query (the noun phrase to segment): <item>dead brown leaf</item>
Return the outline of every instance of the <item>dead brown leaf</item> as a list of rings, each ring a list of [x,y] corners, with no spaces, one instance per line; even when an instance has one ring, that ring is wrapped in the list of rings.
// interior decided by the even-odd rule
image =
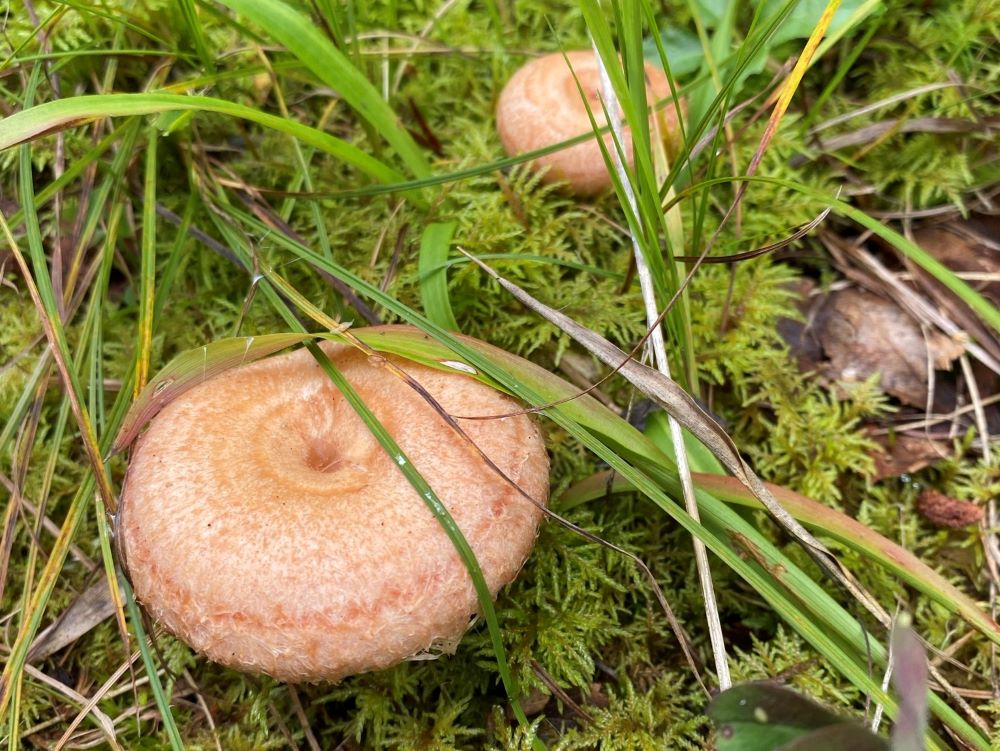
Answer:
[[[914,241],[938,260],[955,272],[988,275],[996,278],[974,278],[968,280],[969,285],[995,304],[1000,307],[1000,217],[976,216],[966,220],[926,226],[914,232]],[[928,278],[925,271],[921,279]]]
[[[27,659],[30,664],[41,660],[71,644],[99,624],[113,615],[115,611],[111,595],[106,578],[102,577],[81,594],[48,627],[38,634],[29,651]]]
[[[955,221],[923,227],[914,233],[914,241],[948,268],[957,273],[976,276],[965,279],[969,285],[997,306],[1000,306],[1000,218],[980,215],[964,221]],[[1000,345],[993,331],[984,325],[975,313],[952,292],[925,271],[913,264],[907,264],[919,286],[945,313],[996,359],[1000,359]],[[996,378],[989,379],[995,385]],[[977,373],[977,379],[984,377]]]
[[[894,303],[869,292],[855,289],[846,289],[831,294],[816,319],[816,333],[829,361],[823,368],[824,375],[836,382],[857,383],[879,373],[881,389],[912,406],[926,405],[928,384],[928,354],[934,369],[949,370],[952,362],[964,352],[963,344],[935,331],[923,332],[916,322]]]
[[[521,699],[521,706],[526,715],[530,717],[538,715],[545,710],[551,699],[551,695],[542,691],[537,688],[533,688],[529,694]]]
[[[815,371],[823,360],[823,351],[813,324],[816,314],[825,301],[825,297],[813,294],[817,286],[816,281],[804,276],[784,286],[796,296],[791,300],[803,319],[780,317],[777,324],[779,333],[788,346],[791,354],[797,361],[801,371]]]
[[[875,474],[873,479],[877,481],[906,474],[912,474],[952,454],[948,444],[930,439],[922,435],[897,434],[893,436],[875,435],[870,437],[878,443],[881,449],[872,453],[875,464]]]

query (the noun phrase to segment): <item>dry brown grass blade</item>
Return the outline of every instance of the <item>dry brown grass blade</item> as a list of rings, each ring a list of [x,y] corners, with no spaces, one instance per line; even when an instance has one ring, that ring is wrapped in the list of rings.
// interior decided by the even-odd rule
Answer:
[[[105,507],[112,513],[115,509],[116,501],[109,477],[97,447],[97,442],[89,415],[72,387],[72,380],[69,373],[69,365],[62,356],[58,344],[58,337],[52,323],[48,317],[38,289],[26,260],[21,252],[20,248],[4,218],[0,215],[0,228],[23,276],[29,294],[38,311],[46,337],[50,344],[56,364],[66,388],[73,412],[84,438],[84,447],[94,471]]]
[[[135,662],[140,656],[140,651],[135,651],[129,657],[84,704],[80,711],[64,732],[53,748],[53,751],[58,751],[68,743],[74,732],[85,717],[105,696],[109,696],[109,692],[123,675],[130,670]],[[137,684],[133,678],[132,691]],[[149,679],[144,677],[143,682]]]
[[[988,118],[982,122],[956,118],[927,117],[910,119],[893,118],[875,123],[859,129],[828,138],[822,141],[823,150],[827,153],[853,146],[869,144],[892,134],[917,133],[959,133],[988,132],[997,128],[1000,123],[1000,118]]]
[[[117,502],[112,486],[110,476],[101,456],[96,434],[86,406],[82,403],[74,386],[74,381],[70,373],[70,366],[60,346],[61,339],[54,323],[48,316],[38,288],[30,269],[4,217],[0,213],[0,227],[23,276],[25,285],[38,312],[48,342],[83,440],[84,447],[96,479],[99,496],[105,511],[112,515],[116,510]],[[115,579],[109,575],[109,584],[116,608],[115,614],[119,632],[125,645],[129,642],[128,629],[125,622],[123,601]]]
[[[108,585],[107,580],[102,578],[89,587],[78,597],[46,628],[38,634],[29,651],[27,660],[30,664],[44,659],[74,642],[97,625],[113,615],[115,608]]]
[[[891,625],[891,617],[870,594],[866,592],[842,566],[832,553],[785,510],[761,480],[744,462],[737,448],[723,428],[698,405],[696,401],[675,382],[657,371],[637,362],[616,346],[593,331],[580,325],[565,315],[541,303],[474,257],[476,263],[519,301],[569,335],[609,367],[614,368],[640,391],[670,413],[711,451],[761,502],[779,524],[800,543],[823,570],[850,593],[888,629]]]
[[[117,739],[112,720],[85,697],[70,687],[27,664],[25,671],[29,676],[67,697],[71,701],[82,706],[81,719],[88,714],[92,714],[96,720],[102,734],[112,749],[116,751],[122,751]]]

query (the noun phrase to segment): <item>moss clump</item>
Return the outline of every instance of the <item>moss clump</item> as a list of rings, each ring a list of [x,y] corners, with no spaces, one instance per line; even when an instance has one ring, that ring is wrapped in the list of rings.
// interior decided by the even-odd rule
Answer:
[[[497,609],[513,673],[535,699],[551,694],[550,680],[583,709],[586,718],[555,695],[532,718],[532,732],[514,725],[485,629],[473,628],[454,655],[349,679],[336,686],[289,687],[211,666],[168,635],[158,636],[180,733],[188,750],[307,747],[307,726],[322,748],[527,749],[535,732],[556,750],[702,748],[705,736],[704,699],[643,578],[629,560],[548,522],[521,577],[500,596]],[[194,195],[193,224],[231,251],[246,247],[261,265],[278,270],[317,307],[350,320],[361,318],[329,283],[278,246],[272,232],[250,232],[235,216],[245,205],[219,178],[240,180],[305,242],[407,304],[420,308],[419,237],[429,222],[455,220],[455,241],[545,302],[629,349],[645,329],[637,285],[625,286],[630,250],[613,197],[578,204],[522,167],[448,183],[425,208],[405,194],[346,197],[341,192],[368,184],[358,173],[329,156],[303,149],[314,193],[306,196],[297,154],[288,137],[216,115],[199,114],[161,138],[158,201],[181,216]],[[817,121],[920,86],[927,89],[822,134],[836,135],[887,119],[995,117],[1000,104],[966,92],[996,90],[998,69],[984,57],[997,25],[972,2],[949,4],[927,22],[923,4],[912,1],[881,17],[870,39],[861,28],[809,72],[801,95],[814,102],[856,44],[867,44],[818,112],[790,112],[759,169],[782,182],[751,184],[740,218],[721,233],[716,253],[735,253],[775,241],[825,208],[794,185],[831,195],[842,185],[857,189],[863,206],[884,210],[966,202],[974,187],[995,180],[995,145],[978,129],[942,134],[891,129],[869,142],[829,152],[807,130]],[[830,279],[819,245],[805,239],[790,247],[783,263],[768,256],[732,266],[704,266],[691,284],[694,344],[703,394],[763,476],[856,512],[861,521],[932,559],[956,582],[975,594],[982,562],[975,533],[930,531],[913,513],[911,483],[868,484],[871,444],[860,431],[860,421],[885,414],[887,401],[868,384],[840,400],[794,366],[776,332],[778,318],[796,315],[788,284],[804,272]],[[434,12],[421,4],[354,4],[356,28],[370,32],[357,63],[374,81],[390,81],[390,100],[406,126],[433,147],[427,154],[439,174],[489,163],[502,156],[491,114],[500,87],[529,51],[587,45],[579,10],[526,0],[496,5],[504,32],[457,7],[435,18],[428,43],[454,50],[379,57],[385,29],[420,35]],[[209,339],[287,329],[249,273],[160,220],[157,225],[157,282],[172,268],[174,283],[155,329],[152,368]],[[688,537],[642,499],[624,495],[568,509],[573,522],[642,558],[653,569],[702,662],[711,662]],[[714,570],[737,679],[789,675],[795,685],[829,703],[858,708],[858,694],[783,626],[749,587],[718,565]],[[102,383],[91,391],[99,427],[105,419],[98,395],[109,405],[135,354],[140,256],[141,148],[118,197],[123,213],[110,286],[101,298]],[[570,344],[564,334],[523,309],[475,268],[460,262],[448,271],[451,305],[463,330],[552,367]],[[39,406],[37,436],[22,489],[28,499],[45,500],[48,515],[60,524],[88,466],[70,417],[63,441],[54,440],[63,393],[53,386]],[[223,75],[197,85],[212,95],[277,112],[277,90],[245,35],[228,20],[205,11],[203,32]],[[10,364],[41,332],[33,307],[8,265],[0,291],[0,427],[9,424],[41,348]],[[283,98],[295,119],[314,124],[390,161],[389,148],[284,53],[270,54]],[[113,623],[106,622],[39,667],[91,693],[127,656]],[[157,47],[147,36],[75,5],[50,32],[52,50]],[[52,540],[35,543],[23,525],[17,528],[1,608],[18,622],[25,581],[37,582]],[[997,457],[991,463],[956,459],[916,479],[983,502],[997,494]],[[557,491],[599,469],[594,459],[561,430],[548,433]],[[62,92],[88,91],[109,71],[106,58],[85,55],[59,58]],[[21,728],[48,720],[64,700],[29,677],[21,694]],[[685,238],[708,237],[733,194],[728,185],[708,194],[705,218],[682,203]],[[168,736],[150,712],[117,727],[124,748],[169,748]],[[58,613],[98,575],[70,555],[46,612]],[[123,54],[116,58],[115,91],[143,91],[159,58]],[[952,619],[921,601],[915,617],[931,643],[946,649],[957,639]],[[128,690],[126,680],[99,705],[112,718],[153,705],[147,684]],[[172,3],[145,3],[129,13],[135,27],[186,29]],[[747,125],[716,172],[744,170],[763,131],[760,123]],[[40,207],[45,238],[74,219],[83,190],[68,187],[58,217],[51,202]],[[845,561],[885,603],[898,594],[897,582],[845,552]],[[179,53],[165,76],[174,85],[199,73],[192,38],[178,32]],[[55,140],[46,137],[31,147],[39,189],[54,177]],[[33,21],[15,13],[5,27],[11,45],[36,49]],[[969,639],[956,654],[980,678],[991,668],[986,646]],[[100,563],[96,518],[90,512],[74,539],[89,558]],[[0,156],[0,191],[17,196],[14,150]],[[67,130],[63,146],[72,161],[92,146],[89,131]],[[35,732],[30,742],[54,743],[63,728]],[[19,103],[18,78],[3,82],[7,101]],[[62,7],[40,0],[33,4],[40,19]],[[82,316],[68,322],[74,347],[82,335]],[[107,222],[101,221],[88,260],[106,238]],[[748,79],[746,94],[765,84],[769,71]],[[607,389],[623,405],[632,395],[614,383]],[[15,457],[12,442],[0,450],[6,472]],[[1000,724],[996,702],[976,707]],[[44,469],[52,452],[57,456],[51,483]],[[932,88],[955,73],[962,85]],[[82,367],[87,389],[100,371]],[[855,231],[828,219],[832,231]]]

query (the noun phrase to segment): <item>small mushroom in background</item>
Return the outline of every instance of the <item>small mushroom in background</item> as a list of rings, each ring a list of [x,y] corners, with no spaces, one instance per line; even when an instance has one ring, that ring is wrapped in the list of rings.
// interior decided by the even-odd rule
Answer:
[[[396,466],[404,460],[387,454],[307,350],[296,351],[225,372],[189,390],[161,410],[134,447],[124,487],[117,532],[123,558],[138,600],[165,628],[214,661],[242,670],[265,673],[288,682],[331,680],[386,667],[431,650],[452,650],[480,608],[471,578],[443,528]],[[404,380],[349,346],[326,342],[322,347],[440,497],[471,545],[492,594],[514,579],[534,544],[543,511],[500,477]],[[538,504],[547,503],[549,462],[541,435],[532,421],[524,415],[461,423],[476,445]],[[465,375],[394,360],[453,415],[498,415],[517,409],[512,399]]]
[[[601,102],[601,86],[598,62],[593,50],[551,54],[535,59],[518,70],[503,89],[498,101],[496,113],[498,131],[505,150],[511,156],[540,149],[592,131],[592,125],[577,84],[582,88],[597,125],[603,127],[608,123]],[[536,168],[548,168],[543,178],[545,182],[565,181],[577,195],[594,195],[613,185],[596,138],[533,160]],[[677,111],[671,101],[650,116],[651,132],[669,140],[675,140],[679,132]],[[648,62],[645,66],[649,106],[671,97],[668,79],[662,70]],[[631,132],[624,125],[623,150],[631,164],[632,156]],[[609,151],[615,149],[611,132],[602,137]]]

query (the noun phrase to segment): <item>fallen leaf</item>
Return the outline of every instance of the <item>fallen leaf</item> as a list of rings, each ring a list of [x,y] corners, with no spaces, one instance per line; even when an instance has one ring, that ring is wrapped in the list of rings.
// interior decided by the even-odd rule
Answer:
[[[540,714],[550,702],[551,695],[535,688],[526,696],[521,699],[521,706],[526,715],[530,717]]]
[[[796,295],[791,301],[801,315],[801,319],[782,317],[778,319],[777,326],[778,332],[788,346],[791,354],[796,358],[800,370],[804,372],[815,371],[823,360],[823,350],[813,325],[815,317],[825,301],[825,297],[812,294],[816,288],[816,282],[808,277],[802,277],[784,286]]]
[[[888,751],[888,744],[882,739],[869,733],[865,728],[842,717],[789,688],[765,682],[737,684],[714,698],[705,711],[717,728],[716,743],[717,751],[776,751],[780,749],[820,751],[849,748],[859,751]]]
[[[916,322],[892,302],[869,292],[853,289],[847,289],[832,293],[818,315],[816,322],[817,334],[828,360],[822,372],[834,382],[855,383],[866,380],[878,372],[882,390],[909,404],[922,407],[927,401],[928,374],[928,353],[934,369],[949,370],[953,361],[964,352],[963,344],[935,331],[922,332]]]
[[[936,526],[950,528],[962,528],[979,522],[983,517],[983,509],[975,503],[961,500],[951,497],[932,489],[926,489],[917,497],[916,508],[919,514]]]
[[[29,651],[27,659],[29,663],[37,662],[70,645],[100,623],[114,615],[114,606],[106,578],[103,577],[80,595],[46,628],[37,636]]]
[[[955,221],[944,224],[926,226],[914,232],[914,241],[938,260],[956,272],[969,272],[991,277],[968,280],[968,284],[996,305],[1000,306],[1000,239],[1000,220],[996,217],[976,216],[964,221]],[[932,280],[925,272],[921,272],[921,281]],[[954,296],[949,292],[949,297],[954,300]]]
[[[882,435],[869,436],[879,444],[880,450],[871,452],[875,463],[875,474],[873,479],[877,481],[902,475],[914,473],[952,454],[948,444],[930,439],[922,435],[910,435],[900,433],[892,436]]]
[[[967,283],[995,305],[1000,307],[1000,218],[980,215],[968,219],[923,227],[914,233],[914,241],[935,258],[955,272],[975,275],[979,277],[966,279]],[[980,346],[996,359],[1000,359],[1000,345],[993,331],[983,325],[976,314],[952,292],[925,271],[908,263],[916,281],[923,290],[938,306]],[[980,366],[974,368],[976,379],[982,393],[991,393],[1000,387],[1000,376]]]

